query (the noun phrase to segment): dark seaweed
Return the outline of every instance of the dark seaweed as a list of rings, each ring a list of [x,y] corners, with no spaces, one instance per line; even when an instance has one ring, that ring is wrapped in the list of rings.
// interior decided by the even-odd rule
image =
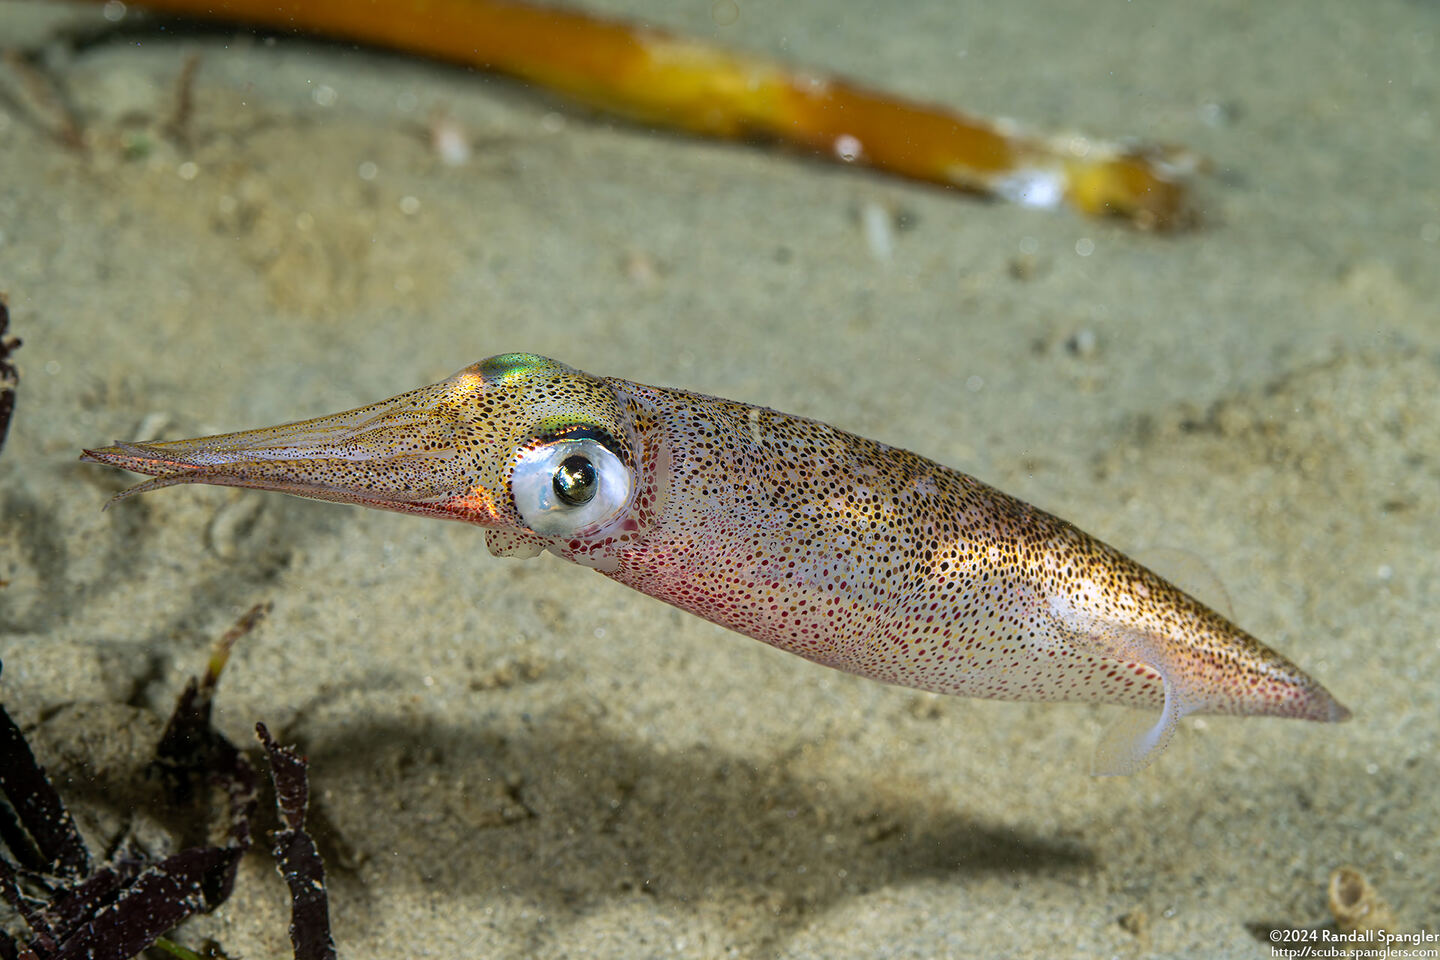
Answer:
[[[5,803],[11,816],[3,844],[18,866],[0,854],[0,896],[17,911],[34,936],[24,945],[0,930],[0,958],[23,960],[126,960],[152,944],[158,937],[195,912],[212,910],[229,895],[240,858],[249,845],[249,819],[255,807],[257,779],[248,762],[236,751],[231,767],[217,766],[208,771],[212,778],[226,787],[231,803],[229,836],[223,845],[190,848],[157,861],[124,853],[96,870],[60,800],[9,714],[0,705],[0,726],[5,738],[0,754]]]
[[[258,804],[259,777],[244,755],[210,726],[211,705],[217,680],[233,643],[256,626],[269,606],[253,607],[218,644],[204,676],[186,685],[157,748],[155,766],[163,773],[173,803],[188,803],[202,784],[220,788],[226,798],[225,841],[217,845],[192,847],[158,861],[123,850],[110,862],[96,869],[73,821],[13,719],[0,707],[0,899],[11,905],[33,936],[24,945],[0,930],[0,960],[126,960],[153,944],[157,938],[194,913],[212,910],[230,896],[240,858],[252,843],[251,821]],[[302,818],[305,793],[304,768],[300,762],[298,793]],[[287,793],[295,796],[294,772],[287,775]],[[324,922],[324,900],[318,905]]]
[[[77,880],[91,872],[91,860],[73,820],[32,753],[19,728],[0,706],[0,790],[6,805],[0,808],[0,838],[13,853],[20,867],[49,874],[64,880]]]
[[[19,379],[18,370],[10,360],[11,354],[21,346],[22,341],[17,338],[7,338],[9,319],[8,307],[4,295],[0,293],[0,449],[3,449],[9,426],[14,410]]]
[[[273,852],[279,871],[290,889],[292,900],[292,916],[290,934],[297,960],[336,960],[336,951],[330,930],[328,914],[328,894],[324,882],[324,869],[315,844],[305,829],[304,823],[308,802],[308,783],[305,760],[292,748],[276,745],[263,722],[256,725],[257,735],[268,754],[282,828],[273,834]]]

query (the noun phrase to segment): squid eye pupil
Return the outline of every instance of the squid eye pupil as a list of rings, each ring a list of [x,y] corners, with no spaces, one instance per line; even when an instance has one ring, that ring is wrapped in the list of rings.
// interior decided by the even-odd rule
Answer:
[[[574,506],[579,506],[587,503],[593,499],[598,489],[598,475],[592,463],[585,456],[575,455],[563,460],[553,474],[552,483],[555,493],[564,503]]]

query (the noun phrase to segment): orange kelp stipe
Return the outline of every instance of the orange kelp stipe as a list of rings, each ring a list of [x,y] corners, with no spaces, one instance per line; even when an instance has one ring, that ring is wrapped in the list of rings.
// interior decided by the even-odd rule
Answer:
[[[838,78],[791,70],[766,60],[737,55],[660,32],[573,11],[493,0],[145,0],[140,5],[192,17],[305,31],[392,48],[514,76],[634,121],[725,139],[767,139],[911,179],[957,187],[1038,208],[1067,203],[1086,214],[1119,216],[1142,228],[1171,229],[1192,223],[1185,181],[1196,162],[1186,151],[1168,148],[1121,146],[1076,137],[1048,138],[1018,133],[1011,126],[867,90]]]

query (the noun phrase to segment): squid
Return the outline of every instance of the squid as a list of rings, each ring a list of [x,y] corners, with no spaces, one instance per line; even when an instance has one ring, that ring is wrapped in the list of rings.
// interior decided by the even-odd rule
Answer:
[[[714,623],[826,666],[891,684],[974,698],[1116,704],[1133,709],[1101,736],[1092,770],[1098,774],[1133,774],[1165,747],[1183,716],[1207,713],[1341,722],[1350,712],[1298,666],[1153,572],[1066,521],[929,459],[806,418],[686,391],[591,375],[549,358],[505,353],[466,367],[447,379],[356,410],[267,428],[166,442],[124,442],[84,452],[82,459],[151,476],[115,499],[185,482],[251,488],[477,524],[494,556],[527,558],[547,551]]]

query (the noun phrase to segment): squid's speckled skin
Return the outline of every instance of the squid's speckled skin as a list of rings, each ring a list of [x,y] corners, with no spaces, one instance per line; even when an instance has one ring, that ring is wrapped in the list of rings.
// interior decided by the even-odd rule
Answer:
[[[487,528],[487,544],[496,555],[529,556],[548,550],[690,612],[810,660],[881,681],[963,696],[1018,700],[1112,703],[1161,711],[1119,726],[1101,743],[1096,770],[1115,773],[1135,771],[1163,746],[1181,715],[1208,712],[1338,721],[1349,712],[1295,665],[1164,580],[1070,524],[933,461],[802,418],[731,401],[586,374],[545,358],[513,353],[482,361],[443,381],[358,410],[294,424],[193,440],[119,444],[85,454],[85,458],[154,476],[127,494],[186,481],[250,487],[476,523]]]

